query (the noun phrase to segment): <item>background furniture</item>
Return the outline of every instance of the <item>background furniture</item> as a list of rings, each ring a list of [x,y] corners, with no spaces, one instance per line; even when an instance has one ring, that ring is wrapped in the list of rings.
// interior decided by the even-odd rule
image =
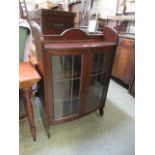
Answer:
[[[26,111],[19,112],[20,114],[19,118],[21,122],[22,121],[28,119],[30,126],[33,138],[34,141],[36,138],[36,130],[34,120],[32,104],[32,97],[31,99],[32,92],[31,88],[36,82],[40,80],[40,77],[36,70],[35,70],[30,62],[23,62],[24,57],[25,53],[25,50],[26,44],[28,40],[28,36],[30,32],[30,29],[27,27],[23,26],[19,26],[19,90],[20,88],[19,95],[19,107],[25,106],[24,110]],[[21,107],[20,111],[22,109]],[[24,102],[24,106],[23,104]]]
[[[25,19],[28,21],[28,13],[26,4],[25,0],[19,0],[19,8],[20,18]]]
[[[89,27],[89,23],[92,16],[91,15],[98,17],[97,10],[95,11],[93,7],[94,3],[94,0],[77,0],[70,2],[68,6],[70,12],[72,12],[76,13],[76,18],[78,22],[78,27],[76,28],[79,28],[85,31],[87,31],[88,27]]]
[[[30,31],[27,27],[21,26],[19,26],[19,62],[22,62],[24,57],[24,55],[26,44],[27,39],[30,32]]]
[[[130,89],[131,85],[133,82],[133,77],[135,74],[135,32],[134,28],[135,26],[135,22],[134,13],[131,13],[133,14],[122,16],[118,16],[108,17],[103,23],[116,29],[119,33],[119,40],[116,52],[112,73],[112,77],[116,78],[121,82],[123,82],[129,90],[130,93]],[[132,87],[133,89],[135,88],[133,87]]]
[[[21,62],[19,65],[19,89],[21,89],[24,103],[26,111],[26,115],[25,115],[19,118],[22,119],[25,117],[28,117],[28,120],[30,125],[31,131],[33,138],[33,140],[36,140],[36,129],[34,119],[34,117],[32,103],[31,99],[32,95],[32,91],[31,87],[37,82],[41,79],[41,78],[37,72],[29,62]]]
[[[105,103],[107,93],[110,79],[117,40],[118,37],[116,31],[110,28],[105,27],[103,31],[104,34],[102,38],[98,37],[94,38],[89,35],[78,29],[69,29],[64,32],[60,35],[46,35],[42,36],[41,30],[37,24],[31,23],[32,31],[34,35],[34,40],[36,45],[37,57],[39,62],[37,67],[38,71],[42,77],[42,80],[38,83],[38,87],[40,94],[40,98],[42,105],[40,109],[41,110],[42,118],[49,138],[50,137],[49,126],[59,123],[70,121],[81,117],[95,111],[99,109],[100,115],[103,115],[103,110]]]
[[[119,42],[117,47],[115,59],[113,68],[112,72],[112,76],[120,80],[129,86],[133,79],[133,77],[135,73],[135,46],[134,48],[135,42],[134,37],[129,35],[119,35]]]
[[[117,10],[116,14],[119,15],[124,15],[131,14],[135,13],[135,0],[118,0],[117,3]]]
[[[60,11],[53,10],[41,9],[35,9],[37,10],[30,11],[28,12],[29,18],[29,20],[37,22],[41,27],[43,34],[49,35],[52,34],[59,34],[65,30],[69,28],[73,28],[74,26],[74,20],[75,14],[70,12]]]
[[[135,15],[133,14],[129,14],[131,15],[124,15],[114,16],[110,16],[105,19],[99,19],[102,21],[103,25],[109,26],[114,28],[121,33],[133,34],[135,33],[134,29],[135,25]]]
[[[134,75],[132,80],[129,86],[129,93],[133,96],[135,97],[135,75]]]

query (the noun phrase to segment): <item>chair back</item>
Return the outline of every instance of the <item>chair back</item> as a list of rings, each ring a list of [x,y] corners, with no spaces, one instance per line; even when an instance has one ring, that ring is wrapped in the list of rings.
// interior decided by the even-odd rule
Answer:
[[[25,49],[27,38],[29,34],[30,33],[28,28],[26,27],[19,26],[19,62],[22,62],[23,61]]]

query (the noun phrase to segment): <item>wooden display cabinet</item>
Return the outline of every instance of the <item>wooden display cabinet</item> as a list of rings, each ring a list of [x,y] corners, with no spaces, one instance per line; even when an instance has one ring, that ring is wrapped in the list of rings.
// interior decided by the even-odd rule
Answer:
[[[44,122],[45,127],[49,137],[50,137],[49,126],[52,125],[77,119],[83,116],[95,111],[99,109],[100,115],[103,115],[103,110],[105,103],[107,93],[110,79],[117,41],[118,36],[116,31],[106,26],[103,30],[104,35],[102,41],[100,37],[92,37],[89,35],[78,29],[69,29],[64,32],[60,35],[45,35],[41,37],[39,31],[38,27],[33,22],[32,29],[37,49],[37,55],[39,63],[37,68],[41,75],[42,79],[38,86],[40,93],[42,117]]]

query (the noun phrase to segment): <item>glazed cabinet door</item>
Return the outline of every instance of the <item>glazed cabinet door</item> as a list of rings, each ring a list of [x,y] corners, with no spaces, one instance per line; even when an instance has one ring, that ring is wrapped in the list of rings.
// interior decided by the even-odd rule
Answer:
[[[92,63],[91,63],[88,81],[87,83],[88,87],[86,94],[86,109],[85,109],[87,112],[102,106],[103,102],[104,93],[105,93],[107,85],[109,84],[110,76],[109,77],[110,71],[110,70],[112,67],[112,60],[114,56],[114,53],[109,51],[99,51],[101,52],[97,52],[92,55]]]
[[[64,118],[70,116],[75,115],[79,113],[80,97],[81,78],[82,60],[82,55],[66,55],[64,56],[52,56],[51,60],[52,64],[52,83],[53,87],[52,91],[53,97],[53,110],[54,120],[56,120]]]

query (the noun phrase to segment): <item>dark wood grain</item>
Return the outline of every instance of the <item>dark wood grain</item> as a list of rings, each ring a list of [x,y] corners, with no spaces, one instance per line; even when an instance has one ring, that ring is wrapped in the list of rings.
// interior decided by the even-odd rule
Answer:
[[[93,56],[89,51],[88,53],[84,55],[83,63],[82,74],[82,79],[83,81],[81,82],[82,92],[81,90],[81,94],[80,98],[81,96],[80,111],[80,115],[83,115],[86,111],[86,96],[88,91],[90,80],[89,76],[90,76],[91,69]]]

